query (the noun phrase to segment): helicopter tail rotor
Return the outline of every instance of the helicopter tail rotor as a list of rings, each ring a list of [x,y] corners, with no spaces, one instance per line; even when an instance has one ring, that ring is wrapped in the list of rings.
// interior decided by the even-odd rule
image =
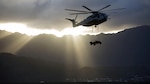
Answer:
[[[73,19],[66,18],[66,20],[68,20],[72,22],[73,27],[76,27],[76,21]]]

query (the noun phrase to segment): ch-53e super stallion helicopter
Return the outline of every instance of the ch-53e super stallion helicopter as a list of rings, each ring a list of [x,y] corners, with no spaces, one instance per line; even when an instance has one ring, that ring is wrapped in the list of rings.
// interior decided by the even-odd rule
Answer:
[[[80,26],[80,25],[89,27],[87,26],[95,26],[95,27],[100,24],[106,22],[108,20],[108,16],[105,12],[104,14],[103,11],[101,10],[103,10],[111,6],[112,5],[108,5],[102,8],[97,11],[94,11],[89,8],[85,6],[81,6],[88,10],[89,11],[76,10],[68,9],[64,9],[68,11],[74,11],[79,13],[72,13],[69,15],[76,15],[75,19],[71,19],[67,18],[66,19],[72,22],[74,28],[75,27]],[[81,14],[88,14],[91,13],[93,14],[87,17],[87,18],[82,21],[78,23],[76,21],[78,15]],[[117,8],[119,9],[106,10],[108,11],[117,10],[121,10],[126,8]]]
[[[98,27],[96,26],[107,21],[108,20],[108,16],[105,12],[104,14],[104,11],[101,10],[103,10],[111,6],[112,5],[108,5],[102,8],[97,11],[94,11],[89,8],[85,6],[81,6],[88,10],[89,11],[76,10],[68,9],[64,9],[68,11],[74,11],[78,13],[72,13],[69,15],[75,15],[77,16],[73,19],[65,18],[68,20],[72,22],[73,26],[74,27],[81,26],[79,25],[85,26],[89,27],[87,26],[93,26]],[[87,17],[87,18],[82,21],[78,23],[76,21],[78,15],[81,14],[88,14],[91,13],[93,14]],[[89,45],[94,45],[95,46],[97,44],[102,44],[102,42],[100,41],[96,41],[98,40],[95,41],[91,42],[93,41],[89,42],[91,44]],[[117,8],[119,9],[106,10],[108,11],[117,10],[121,10],[126,8]]]

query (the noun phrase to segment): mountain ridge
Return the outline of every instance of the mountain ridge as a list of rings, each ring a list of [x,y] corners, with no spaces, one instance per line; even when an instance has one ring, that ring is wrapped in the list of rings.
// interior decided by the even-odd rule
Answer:
[[[85,66],[89,65],[90,67],[90,63],[91,59],[88,59],[86,55],[87,55],[93,59],[97,65],[95,66],[103,66],[101,65],[109,66],[113,66],[113,65],[117,66],[121,66],[123,65],[128,66],[134,64],[132,65],[143,66],[148,66],[149,64],[149,57],[150,53],[148,51],[150,47],[149,43],[150,43],[149,37],[150,39],[150,26],[144,25],[146,26],[141,26],[132,28],[118,33],[116,34],[111,34],[105,35],[107,34],[102,34],[95,36],[88,36],[90,35],[84,36],[80,36],[76,38],[75,38],[71,36],[65,36],[61,38],[56,37],[52,35],[48,35],[44,34],[40,35],[34,37],[19,50],[16,54],[17,55],[21,56],[25,56],[42,59],[55,62],[66,63],[69,59],[70,63],[77,63],[75,58],[77,57],[77,53],[75,49],[78,48],[76,47],[81,48],[82,54],[83,54],[85,58],[84,60],[88,62]],[[17,42],[15,41],[19,38],[22,38],[23,36],[17,33],[7,37],[4,39],[0,39],[0,47],[1,45],[0,51],[3,52],[3,47],[5,50],[6,46],[7,46],[13,42]],[[89,42],[94,40],[96,40],[94,39],[102,41],[102,45],[92,46],[90,46]],[[69,57],[67,61],[67,55],[71,56]],[[75,42],[77,44],[79,45],[75,45]],[[7,51],[10,52],[11,54],[11,51]],[[71,54],[66,54],[69,53]]]
[[[80,36],[76,38],[69,36],[65,36],[60,38],[50,35],[43,34],[38,36],[34,37],[27,43],[16,53],[11,54],[11,51],[3,51],[3,48],[9,47],[10,44],[18,41],[18,39],[23,37],[27,37],[17,33],[13,34],[7,34],[9,35],[0,39],[0,76],[0,82],[6,82],[10,83],[15,82],[35,82],[44,81],[51,82],[74,81],[74,79],[80,80],[80,78],[86,80],[84,79],[107,78],[120,79],[120,77],[126,78],[130,78],[131,76],[135,76],[135,79],[139,75],[143,77],[150,75],[150,66],[149,68],[150,60],[150,51],[149,53],[150,47],[150,26],[140,26],[120,32],[116,34],[102,34],[95,36]],[[96,39],[102,41],[102,45],[92,46],[88,42]],[[81,61],[86,61],[85,65],[79,65]],[[82,57],[82,60],[76,57]],[[93,61],[95,64],[91,65]],[[5,33],[0,33],[1,35]],[[87,58],[90,57],[90,59]],[[76,41],[76,46],[75,44]],[[148,80],[150,79],[145,79]]]

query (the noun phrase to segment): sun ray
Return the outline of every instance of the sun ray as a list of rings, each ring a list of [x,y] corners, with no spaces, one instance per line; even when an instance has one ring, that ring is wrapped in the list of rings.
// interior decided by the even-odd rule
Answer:
[[[66,28],[61,31],[59,31],[53,28],[54,29],[47,29],[49,28],[45,29],[46,28],[42,29],[38,29],[29,27],[27,25],[20,23],[2,23],[4,24],[0,24],[0,30],[5,30],[9,32],[14,32],[12,33],[18,32],[22,34],[26,34],[31,36],[26,37],[28,36],[24,36],[17,38],[19,37],[12,37],[16,40],[8,44],[6,48],[3,50],[6,50],[11,51],[16,53],[28,42],[32,39],[32,36],[42,34],[52,34],[58,37],[63,37],[65,35],[71,35],[71,38],[67,39],[67,44],[68,42],[67,46],[66,51],[68,55],[68,56],[72,54],[69,53],[70,50],[69,49],[71,45],[73,46],[71,47],[76,49],[70,52],[74,52],[75,55],[72,55],[77,57],[67,57],[67,59],[76,59],[76,60],[80,67],[81,66],[85,65],[88,62],[85,60],[89,60],[90,58],[90,54],[88,50],[85,46],[83,38],[82,40],[79,35],[88,35],[86,34],[92,35],[92,34],[94,35],[99,33],[95,32],[97,33],[93,33],[91,30],[91,28],[89,28],[81,26],[74,28]],[[2,37],[6,37],[4,36],[6,35],[2,36]],[[72,44],[70,44],[71,42]],[[70,41],[71,40],[73,41]],[[85,56],[87,57],[84,57]]]
[[[2,39],[12,34],[13,33],[9,33],[4,31],[0,31],[0,39]]]
[[[33,37],[29,36],[31,37],[25,36],[24,36],[18,40],[18,44],[19,44],[16,50],[15,49],[15,53],[17,53],[29,42],[31,42],[29,41],[33,39]],[[19,41],[20,39],[20,43]],[[17,44],[17,43],[16,42],[16,44]]]
[[[87,66],[87,64],[92,65],[93,65],[93,61],[91,57],[91,54],[88,48],[87,47],[89,44],[86,42],[84,41],[86,40],[81,37],[73,37],[74,42],[75,50],[77,54],[76,58],[78,61],[78,63],[80,67]],[[85,44],[86,43],[88,44]]]
[[[7,45],[8,46],[4,46],[6,47],[2,50],[5,51],[13,53],[16,53],[27,43],[32,39],[32,37],[26,36],[21,36],[13,34],[12,34],[7,37],[9,38],[14,38],[10,40],[12,42],[8,42]],[[5,37],[6,39],[8,38],[6,37]]]

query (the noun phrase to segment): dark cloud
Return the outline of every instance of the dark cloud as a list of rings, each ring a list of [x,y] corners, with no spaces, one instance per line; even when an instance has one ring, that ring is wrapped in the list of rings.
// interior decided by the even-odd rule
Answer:
[[[31,1],[23,0],[12,0],[14,1],[6,0],[1,0],[0,3],[0,11],[1,9],[0,16],[0,22],[17,22],[26,23],[28,26],[36,28],[53,28],[62,29],[66,27],[70,27],[72,26],[71,23],[65,20],[65,17],[69,17],[72,18],[75,16],[70,16],[69,13],[64,10],[66,8],[76,9],[87,10],[83,8],[80,6],[85,5],[94,10],[97,10],[109,4],[113,5],[109,8],[107,9],[122,8],[126,8],[126,10],[120,11],[117,12],[119,13],[113,13],[105,12],[111,15],[109,17],[112,19],[101,25],[106,27],[106,29],[103,29],[107,31],[111,29],[113,30],[118,29],[123,26],[128,25],[134,26],[146,24],[150,24],[150,15],[149,17],[150,11],[149,12],[150,6],[150,1],[148,0],[103,0],[29,0]],[[78,19],[79,21],[88,16],[89,15],[80,15]]]
[[[118,14],[114,14],[113,13],[112,18],[111,20],[113,21],[108,22],[108,25],[120,26],[125,25],[135,25],[133,26],[141,25],[150,24],[149,21],[150,23],[150,15],[149,17],[150,11],[149,13],[150,4],[146,2],[150,2],[150,1],[146,0],[141,1],[139,0],[125,1],[121,0],[123,1],[120,0],[117,4],[119,4],[125,7],[127,9],[121,12],[118,12]]]

